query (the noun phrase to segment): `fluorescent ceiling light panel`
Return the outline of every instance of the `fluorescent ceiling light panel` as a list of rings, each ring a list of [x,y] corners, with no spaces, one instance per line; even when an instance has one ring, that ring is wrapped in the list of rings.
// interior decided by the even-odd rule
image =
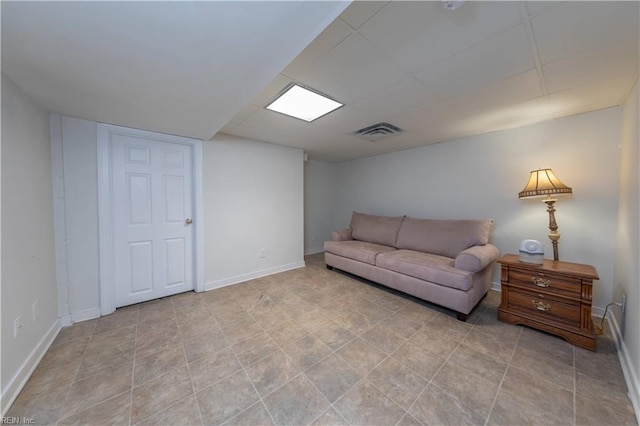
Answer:
[[[318,93],[294,84],[290,87],[272,103],[266,106],[267,109],[297,118],[305,121],[310,122],[343,106],[344,105]]]

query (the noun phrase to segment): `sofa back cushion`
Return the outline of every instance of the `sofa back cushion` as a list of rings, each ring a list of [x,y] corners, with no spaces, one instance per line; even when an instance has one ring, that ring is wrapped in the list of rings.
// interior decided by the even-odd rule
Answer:
[[[359,213],[354,211],[351,220],[352,235],[353,239],[378,244],[395,247],[400,226],[406,216],[392,217],[371,215]]]
[[[493,220],[448,220],[418,219],[407,217],[402,223],[398,235],[397,248],[413,250],[455,258],[459,253],[468,248],[479,245],[484,245],[488,243],[489,235]]]

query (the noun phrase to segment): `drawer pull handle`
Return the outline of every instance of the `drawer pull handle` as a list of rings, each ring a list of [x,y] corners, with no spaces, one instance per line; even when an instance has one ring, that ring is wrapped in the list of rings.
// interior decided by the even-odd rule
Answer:
[[[545,304],[545,303],[534,300],[532,300],[532,303],[535,308],[535,309],[546,312],[547,310],[548,312],[551,308],[551,305],[549,304]]]
[[[533,277],[532,276],[532,281],[536,286],[545,288],[550,287],[551,283],[551,281],[543,278]]]

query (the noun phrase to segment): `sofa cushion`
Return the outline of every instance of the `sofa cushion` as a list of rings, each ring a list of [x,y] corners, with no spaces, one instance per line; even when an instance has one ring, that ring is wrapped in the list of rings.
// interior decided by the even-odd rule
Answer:
[[[394,250],[396,251],[382,253],[376,257],[376,266],[406,275],[441,285],[454,288],[465,291],[469,290],[472,286],[473,282],[473,273],[458,269],[453,266],[455,259],[428,253],[410,250]]]
[[[325,251],[333,254],[355,260],[373,265],[375,265],[377,254],[396,250],[395,248],[387,246],[375,244],[367,242],[354,240],[349,241],[326,241],[324,244]]]
[[[489,220],[448,220],[418,219],[407,217],[401,224],[398,234],[396,248],[414,250],[454,258],[461,252],[470,247],[478,245],[484,245],[488,243],[489,234],[493,221]]]
[[[392,217],[371,215],[359,213],[354,211],[351,218],[352,237],[357,240],[369,242],[388,246],[395,247],[400,226],[405,216]]]

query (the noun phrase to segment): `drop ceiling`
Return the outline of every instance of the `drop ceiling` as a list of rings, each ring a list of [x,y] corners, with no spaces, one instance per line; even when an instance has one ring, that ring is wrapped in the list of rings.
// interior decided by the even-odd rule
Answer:
[[[444,9],[439,2],[363,2],[355,1],[222,129],[225,133],[303,148],[313,160],[343,161],[530,124],[546,120],[619,105],[623,102],[638,76],[639,50],[639,2],[467,2],[454,12]],[[267,111],[262,107],[291,81],[306,84],[346,104],[343,108],[312,123],[305,123]],[[352,135],[357,130],[380,122],[386,122],[405,130],[400,135],[373,142]]]
[[[219,132],[300,148],[316,160],[345,161],[510,128],[622,104],[638,77],[640,21],[639,2],[496,2],[468,1],[455,11],[444,10],[439,1],[355,1],[345,9],[345,3],[323,2],[36,2],[2,2],[2,70],[35,100],[50,111],[98,121],[205,139]],[[293,82],[311,87],[347,105],[309,124],[263,108]],[[384,121],[404,130],[399,135],[371,142],[354,135],[354,131]]]
[[[349,2],[258,1],[150,2],[144,1],[114,2],[110,1],[60,2],[1,1],[2,26],[2,70],[38,103],[49,111],[96,121],[208,140],[223,126],[317,36],[347,6]]]

